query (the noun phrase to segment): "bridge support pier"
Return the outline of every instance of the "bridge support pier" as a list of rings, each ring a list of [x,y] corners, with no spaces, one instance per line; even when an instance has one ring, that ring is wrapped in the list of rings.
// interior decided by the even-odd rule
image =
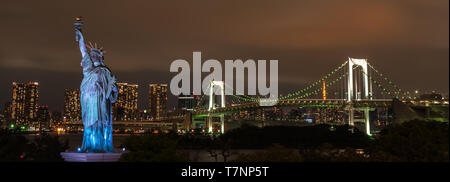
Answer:
[[[222,115],[224,114],[220,115],[221,129],[220,131],[223,135],[224,131],[224,115]]]
[[[370,108],[366,107],[368,108],[365,108],[363,109],[364,113],[365,117],[364,115],[366,130],[366,134],[370,136],[371,135],[370,128],[370,113],[369,115]]]
[[[354,108],[352,106],[348,109],[349,111],[349,122],[348,125],[353,127],[354,125]]]
[[[187,112],[184,119],[184,126],[186,131],[190,131],[190,130],[192,126],[193,117],[191,112]]]
[[[206,125],[209,133],[212,133],[214,128],[213,129],[214,122],[214,118],[216,117],[212,116],[208,116],[206,119]],[[219,115],[218,117],[220,120],[220,133],[224,134],[224,114]]]
[[[349,112],[349,125],[353,127],[354,126],[354,122],[364,122],[365,126],[365,131],[367,135],[371,135],[370,126],[370,111],[374,108],[367,107],[359,108],[355,108],[352,106],[351,106],[348,108]],[[365,112],[364,113],[364,118],[362,119],[355,119],[354,116],[354,111],[356,111],[356,110]],[[353,133],[353,128],[352,131]]]
[[[208,116],[206,122],[207,120],[207,123],[208,133],[212,133],[213,131],[212,124],[213,126],[212,122],[213,124],[213,117],[212,116]]]

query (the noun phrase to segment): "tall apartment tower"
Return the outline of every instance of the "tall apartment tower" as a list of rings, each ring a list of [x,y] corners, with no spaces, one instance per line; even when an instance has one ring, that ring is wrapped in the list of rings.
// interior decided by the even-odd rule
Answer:
[[[26,126],[31,125],[31,123],[35,121],[37,117],[38,104],[39,94],[39,82],[20,83],[12,82],[13,88],[11,106],[11,118],[16,125]]]
[[[193,91],[191,95],[186,95],[182,94],[178,95],[178,103],[177,108],[178,112],[182,113],[186,113],[186,111],[192,111],[195,106],[196,106],[199,96],[193,94]]]
[[[80,91],[79,89],[75,89],[69,90],[71,89],[65,89],[65,93],[64,102],[65,106],[64,111],[64,116],[66,121],[80,121],[81,119],[81,112],[80,95]]]
[[[40,105],[39,107],[38,105],[37,115],[37,119],[39,131],[49,131],[50,129],[50,114],[47,105]]]
[[[149,84],[149,109],[152,116],[152,117],[157,119],[162,117],[165,116],[165,112],[168,98],[167,95],[167,91],[168,85],[166,84]]]
[[[118,98],[117,100],[113,105],[113,114],[114,120],[119,120],[123,121],[132,120],[136,120],[138,117],[138,85],[136,84],[122,83],[117,83],[119,90]]]

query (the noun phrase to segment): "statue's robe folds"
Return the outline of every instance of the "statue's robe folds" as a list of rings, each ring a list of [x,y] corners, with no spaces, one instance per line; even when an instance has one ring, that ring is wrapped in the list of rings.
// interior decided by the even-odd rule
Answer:
[[[80,99],[81,103],[82,117],[84,128],[84,133],[82,146],[80,152],[92,152],[96,153],[103,152],[114,152],[112,137],[112,105],[117,99],[117,87],[114,76],[112,75],[110,70],[104,65],[94,66],[89,56],[87,54],[83,59],[81,63],[83,70],[84,77],[80,87],[81,95]]]

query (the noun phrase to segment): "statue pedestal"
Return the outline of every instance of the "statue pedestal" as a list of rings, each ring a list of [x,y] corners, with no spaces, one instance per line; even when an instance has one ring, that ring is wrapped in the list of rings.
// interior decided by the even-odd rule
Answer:
[[[88,153],[68,152],[61,152],[60,154],[66,162],[117,162],[120,157],[123,153]]]

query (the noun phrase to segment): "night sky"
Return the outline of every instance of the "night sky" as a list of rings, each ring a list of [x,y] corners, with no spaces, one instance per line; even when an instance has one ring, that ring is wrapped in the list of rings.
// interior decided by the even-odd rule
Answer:
[[[2,109],[4,103],[11,100],[12,81],[23,82],[40,81],[40,104],[49,105],[51,110],[62,110],[63,106],[64,88],[78,88],[82,78],[80,63],[81,57],[78,46],[74,39],[73,17],[82,15],[85,21],[84,29],[86,40],[99,43],[106,50],[105,63],[117,76],[120,82],[136,83],[140,85],[139,105],[141,109],[147,108],[148,96],[148,83],[168,83],[174,74],[169,73],[170,63],[176,59],[185,59],[192,62],[192,51],[202,51],[202,61],[211,58],[222,61],[226,59],[279,59],[279,93],[285,93],[300,89],[305,85],[319,78],[341,64],[349,57],[366,58],[382,72],[404,89],[437,90],[447,95],[449,91],[449,0],[379,0],[281,1],[266,0],[226,1],[197,0],[185,1],[162,0],[158,1],[100,1],[88,0],[66,1],[40,1],[2,0],[0,10],[0,103]],[[170,103],[174,104],[174,97],[169,97]]]

